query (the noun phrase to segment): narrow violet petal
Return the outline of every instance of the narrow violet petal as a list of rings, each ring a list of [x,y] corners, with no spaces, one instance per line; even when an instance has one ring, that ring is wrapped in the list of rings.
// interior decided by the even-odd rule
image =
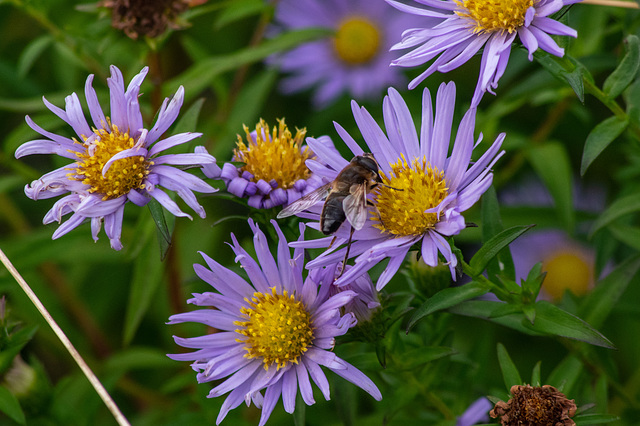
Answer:
[[[330,390],[328,381],[324,373],[318,364],[310,360],[303,357],[302,360],[311,378],[318,387],[326,400],[330,400]]]
[[[107,123],[106,118],[100,104],[95,91],[92,85],[94,75],[92,74],[88,76],[85,85],[85,96],[93,123],[96,129],[101,129],[106,127]]]
[[[263,406],[259,423],[259,426],[264,426],[268,420],[276,404],[280,397],[282,390],[282,381],[278,381],[271,386],[266,389],[265,394]]]
[[[165,139],[161,140],[157,142],[150,148],[149,153],[150,156],[153,156],[163,151],[168,149],[191,141],[203,135],[201,133],[197,133],[187,132],[173,135]]]
[[[363,373],[352,365],[341,359],[342,364],[347,367],[343,369],[333,370],[336,374],[359,387],[371,395],[375,400],[380,401],[382,397],[381,393],[375,384]]]
[[[298,385],[297,384],[297,377],[295,368],[291,368],[283,375],[282,380],[282,395],[283,405],[286,412],[290,414],[294,413],[295,407],[295,403],[297,392]]]
[[[316,403],[313,396],[313,390],[310,382],[308,370],[305,367],[304,363],[299,363],[295,365],[295,367],[301,396],[306,405],[312,405]]]
[[[159,114],[156,122],[150,131],[148,137],[149,143],[155,142],[174,122],[178,115],[184,99],[184,90],[183,86],[180,86],[177,92],[169,102],[165,110],[161,110]]]
[[[155,199],[172,214],[177,217],[186,217],[192,220],[192,218],[189,214],[182,212],[176,203],[164,192],[158,188],[154,188],[154,190],[147,193]]]

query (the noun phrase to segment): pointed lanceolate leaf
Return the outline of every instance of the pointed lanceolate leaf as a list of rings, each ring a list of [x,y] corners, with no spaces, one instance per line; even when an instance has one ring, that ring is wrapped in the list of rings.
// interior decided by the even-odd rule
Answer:
[[[580,311],[585,320],[595,327],[600,327],[604,322],[615,305],[617,303],[629,284],[640,268],[640,254],[636,254],[625,260],[596,285],[594,289],[587,297],[581,307]]]
[[[553,370],[545,382],[545,383],[555,387],[566,395],[571,395],[573,392],[573,387],[584,368],[582,361],[574,355],[569,355],[560,362]]]
[[[608,414],[583,414],[575,416],[572,420],[575,420],[576,426],[599,425],[615,422],[621,419],[617,416]]]
[[[498,343],[497,348],[497,353],[499,364],[502,372],[504,383],[508,391],[513,385],[522,385],[523,383],[520,375],[515,365],[511,359],[505,347],[500,343]]]
[[[581,319],[573,315],[546,301],[540,301],[536,303],[536,315],[534,324],[526,323],[524,325],[533,330],[551,335],[555,335],[577,340],[611,349],[615,348],[613,344],[603,335]]]
[[[499,233],[484,244],[473,257],[469,263],[471,270],[471,275],[474,277],[480,275],[485,269],[487,265],[500,251],[525,232],[535,225],[529,225],[527,226],[515,226],[507,229]]]
[[[26,422],[25,416],[19,403],[17,399],[6,387],[0,386],[0,411],[16,422],[20,424],[25,424]]]
[[[616,200],[600,215],[593,225],[590,231],[590,237],[592,237],[596,232],[622,216],[640,211],[640,193],[636,192]]]
[[[123,338],[125,345],[131,342],[139,326],[153,299],[162,280],[164,269],[161,260],[153,247],[152,238],[149,238],[148,243],[143,246],[140,254],[136,257],[133,276],[130,286],[129,300],[125,317]]]
[[[621,94],[631,83],[635,78],[640,66],[640,40],[637,36],[632,34],[627,37],[625,43],[627,51],[621,62],[609,77],[604,81],[603,90],[610,98],[614,98]]]
[[[425,303],[415,310],[407,326],[407,333],[418,322],[423,318],[439,310],[447,309],[464,301],[475,298],[488,292],[490,288],[485,284],[473,281],[467,284],[457,287],[448,288],[440,291],[427,300]]]
[[[153,198],[148,204],[149,209],[157,229],[157,236],[161,254],[160,257],[163,261],[171,244],[172,234],[169,228],[162,205]]]
[[[621,118],[616,116],[612,116],[604,120],[594,127],[586,138],[582,159],[580,172],[583,177],[590,165],[602,152],[606,147],[624,131],[628,124],[627,118]]]
[[[535,365],[532,371],[531,383],[529,383],[533,386],[541,386],[541,373],[540,375],[541,367],[541,361],[538,361]]]
[[[572,171],[568,154],[564,146],[558,143],[549,143],[532,147],[528,151],[528,158],[536,173],[542,180],[553,198],[562,226],[570,233],[572,233],[575,221],[575,214],[573,206],[572,181]]]
[[[482,232],[482,241],[488,241],[504,229],[501,219],[500,210],[495,189],[491,186],[485,193],[482,198],[481,206]],[[505,246],[487,266],[487,272],[490,277],[497,275],[504,276],[511,279],[515,279],[515,270],[510,250]]]
[[[543,51],[540,49],[533,54],[537,61],[549,72],[555,77],[568,83],[574,91],[581,102],[584,102],[584,78],[592,79],[587,69],[579,62],[575,59],[567,55],[561,58]]]

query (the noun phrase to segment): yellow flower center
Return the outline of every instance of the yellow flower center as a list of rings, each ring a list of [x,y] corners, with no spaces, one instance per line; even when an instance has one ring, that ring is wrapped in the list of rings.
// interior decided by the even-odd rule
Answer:
[[[583,257],[576,253],[568,252],[561,252],[555,254],[549,259],[543,262],[543,270],[547,272],[543,285],[546,292],[555,299],[560,299],[566,290],[570,290],[574,295],[583,295],[587,292],[592,281],[592,266]]]
[[[534,0],[454,0],[463,9],[454,12],[460,16],[469,18],[476,24],[472,32],[479,33],[499,31],[512,33],[524,25],[526,10],[534,5]]]
[[[375,216],[371,219],[380,223],[373,226],[383,231],[396,235],[406,236],[422,234],[435,225],[438,221],[437,213],[426,213],[424,211],[438,206],[449,193],[444,178],[444,173],[428,165],[425,158],[413,160],[410,165],[403,156],[398,162],[392,166],[392,173],[388,176],[381,170],[380,175],[383,183],[391,188],[379,185],[375,190],[379,218]]]
[[[103,195],[102,200],[114,199],[126,194],[133,189],[141,189],[145,187],[143,180],[149,173],[149,167],[154,163],[146,160],[145,156],[133,156],[114,161],[110,166],[107,172],[103,175],[103,169],[106,163],[115,155],[120,152],[134,147],[136,141],[130,137],[128,132],[122,133],[117,126],[109,124],[110,132],[105,129],[93,129],[98,138],[87,146],[85,142],[86,152],[77,154],[78,158],[74,172],[69,174],[70,178],[81,181],[90,186],[89,192]]]
[[[246,358],[260,357],[263,361],[265,370],[275,363],[278,369],[290,363],[297,364],[298,360],[308,349],[314,338],[311,316],[302,302],[298,301],[286,291],[278,295],[274,286],[271,294],[267,294],[256,292],[251,300],[245,299],[249,304],[250,308],[241,307],[241,313],[248,319],[244,321],[237,321],[233,324],[242,327],[235,330],[247,338],[236,340],[245,343]]]
[[[358,65],[366,63],[376,56],[379,51],[381,39],[380,32],[370,20],[362,17],[352,17],[343,21],[339,26],[335,36],[334,44],[335,50],[339,58],[350,65]]]
[[[291,188],[297,180],[308,178],[311,172],[305,164],[306,160],[315,158],[309,149],[302,146],[306,133],[306,129],[296,129],[296,134],[293,138],[283,119],[278,120],[279,128],[274,127],[272,134],[269,134],[269,126],[261,118],[256,127],[256,139],[255,143],[247,126],[243,126],[246,134],[247,143],[238,135],[237,147],[234,151],[234,160],[246,163],[240,171],[247,171],[253,175],[252,181],[257,182],[261,179],[268,182],[275,179],[279,187],[286,189]]]

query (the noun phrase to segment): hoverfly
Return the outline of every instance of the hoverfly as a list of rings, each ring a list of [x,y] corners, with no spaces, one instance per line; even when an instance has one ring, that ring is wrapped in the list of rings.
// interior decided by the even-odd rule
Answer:
[[[351,227],[344,264],[347,260],[352,237],[354,230],[359,230],[363,228],[367,218],[368,207],[373,205],[367,198],[368,194],[379,185],[384,185],[380,177],[378,164],[372,153],[365,153],[361,155],[355,156],[347,166],[339,172],[335,180],[319,188],[290,204],[277,214],[277,218],[284,218],[298,213],[311,207],[321,200],[326,199],[321,212],[319,224],[321,232],[326,235],[333,235],[343,223],[347,220]]]

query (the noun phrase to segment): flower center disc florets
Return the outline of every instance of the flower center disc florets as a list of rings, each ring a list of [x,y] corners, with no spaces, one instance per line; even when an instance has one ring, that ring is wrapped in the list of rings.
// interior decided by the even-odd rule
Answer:
[[[114,199],[126,194],[131,190],[144,188],[143,180],[149,173],[149,167],[154,163],[146,161],[145,156],[132,156],[114,161],[103,176],[103,170],[106,163],[115,155],[122,151],[133,148],[136,141],[127,133],[122,133],[117,126],[109,124],[110,131],[106,129],[93,129],[97,138],[93,141],[85,144],[86,149],[85,153],[77,153],[79,160],[76,162],[77,166],[71,174],[72,178],[90,186],[89,192],[103,195],[102,200]]]
[[[273,132],[269,134],[269,127],[262,118],[256,126],[256,138],[255,142],[247,126],[243,126],[246,134],[247,143],[238,135],[237,147],[234,151],[234,160],[246,163],[240,171],[247,171],[253,175],[252,181],[257,182],[261,179],[267,182],[275,180],[280,188],[288,189],[292,187],[297,180],[309,178],[311,172],[305,164],[306,160],[315,158],[308,148],[302,146],[306,133],[306,129],[296,129],[296,134],[294,138],[285,123],[284,119],[278,120],[279,126],[273,128]]]
[[[251,300],[245,299],[251,307],[241,307],[241,313],[248,319],[244,321],[237,321],[233,324],[242,327],[235,330],[247,338],[237,340],[245,343],[246,352],[245,357],[250,358],[260,357],[263,361],[265,370],[275,363],[278,369],[290,363],[296,363],[312,343],[314,337],[310,314],[303,303],[295,299],[294,295],[289,295],[287,291],[283,291],[283,294],[277,294],[274,286],[271,294],[267,294],[256,292]]]
[[[379,31],[371,21],[362,17],[351,17],[346,19],[340,24],[336,33],[334,44],[335,50],[339,58],[350,65],[360,65],[368,62],[376,56],[379,50],[381,38]]]
[[[512,33],[524,25],[526,11],[534,5],[534,0],[454,0],[462,10],[457,10],[455,13],[462,17],[470,18],[474,23],[474,33],[478,33],[500,31]]]
[[[439,205],[449,193],[444,178],[444,173],[428,165],[425,158],[413,160],[410,165],[403,156],[398,162],[392,165],[392,171],[388,177],[382,170],[380,174],[383,183],[390,187],[378,186],[375,191],[379,217],[374,216],[372,220],[380,222],[374,226],[383,231],[396,235],[406,236],[411,235],[419,235],[434,227],[438,220],[438,213],[425,213],[425,210],[431,209]]]
[[[560,252],[551,257],[543,262],[543,268],[547,273],[543,284],[545,291],[555,299],[560,299],[566,290],[570,290],[576,295],[583,295],[588,291],[591,280],[592,282],[591,266],[587,263],[583,257],[576,253],[568,252]]]

